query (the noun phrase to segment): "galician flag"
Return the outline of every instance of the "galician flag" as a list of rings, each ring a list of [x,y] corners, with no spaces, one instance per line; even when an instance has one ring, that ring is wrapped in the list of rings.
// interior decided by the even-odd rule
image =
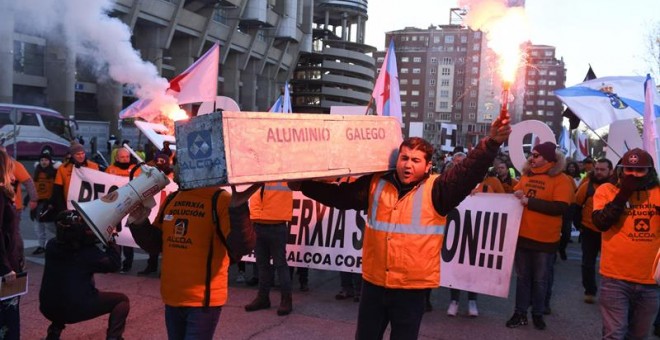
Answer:
[[[141,117],[148,121],[161,114],[161,107],[164,102],[172,102],[172,97],[177,104],[181,104],[201,102],[214,102],[217,95],[217,90],[219,63],[219,46],[217,43],[200,58],[183,72],[174,78],[169,83],[169,87],[162,96],[155,98],[146,98],[138,100],[120,112],[120,118]]]
[[[603,77],[587,81],[571,87],[554,91],[555,95],[563,102],[591,129],[597,129],[608,125],[615,121],[642,117],[645,103],[644,90],[645,77]],[[656,98],[651,106],[650,111],[655,118],[660,117],[660,102]]]
[[[284,91],[282,95],[280,95],[276,101],[269,110],[269,112],[280,113],[292,113],[292,110],[290,94],[288,86],[288,82],[285,82],[284,87]]]
[[[643,144],[643,149],[647,151],[654,158],[654,162],[657,167],[658,164],[658,141],[656,119],[658,115],[657,105],[654,110],[654,103],[657,103],[656,98],[656,86],[654,81],[649,74],[647,74],[644,87],[645,98],[644,107],[643,132],[642,136]]]
[[[394,41],[391,40],[382,66],[373,91],[372,96],[376,104],[376,111],[377,115],[389,116],[396,117],[402,124],[402,115],[398,73],[394,48]]]

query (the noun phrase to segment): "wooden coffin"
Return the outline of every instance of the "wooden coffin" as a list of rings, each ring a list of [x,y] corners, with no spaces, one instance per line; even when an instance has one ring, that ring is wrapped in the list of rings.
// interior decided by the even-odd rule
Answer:
[[[261,182],[347,176],[384,171],[394,169],[399,146],[402,140],[400,124],[395,118],[378,116],[356,116],[313,114],[288,114],[253,112],[229,112],[225,111],[194,117],[189,120],[175,122],[175,129],[178,167],[177,172],[181,188],[185,189],[232,184],[244,184]]]

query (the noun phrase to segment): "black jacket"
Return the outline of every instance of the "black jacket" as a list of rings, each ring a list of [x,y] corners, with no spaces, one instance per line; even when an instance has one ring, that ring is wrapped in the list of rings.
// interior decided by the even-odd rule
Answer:
[[[498,152],[499,146],[496,142],[490,139],[483,139],[476,148],[470,151],[465,159],[448,170],[444,171],[433,183],[432,197],[435,210],[441,215],[445,216],[468,196],[476,185],[482,181],[488,169],[492,164],[494,159]],[[369,187],[373,175],[365,175],[351,183],[331,184],[312,181],[306,181],[302,183],[301,189],[304,195],[313,199],[325,205],[345,210],[347,209],[364,210],[368,208],[369,194]],[[400,184],[394,170],[383,175],[384,179],[395,185],[401,198],[419,183],[407,185]]]

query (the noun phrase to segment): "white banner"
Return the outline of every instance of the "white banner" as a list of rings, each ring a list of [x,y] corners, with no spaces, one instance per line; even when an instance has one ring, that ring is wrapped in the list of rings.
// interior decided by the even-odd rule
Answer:
[[[317,269],[352,272],[361,272],[363,231],[366,223],[366,211],[344,210],[328,207],[306,197],[300,192],[293,192],[293,215],[287,243],[287,258],[289,266],[300,267],[307,267]],[[244,261],[255,262],[254,253],[243,257]]]
[[[73,169],[71,180],[67,196],[69,200],[67,203],[67,209],[74,209],[71,203],[71,199],[80,203],[95,200],[125,185],[129,182],[129,178],[110,174],[83,167]],[[173,181],[158,195],[154,196],[157,205],[152,210],[149,218],[152,222],[156,216],[162,200],[169,193],[177,190],[178,186]],[[121,228],[116,239],[118,245],[138,248],[128,228]],[[126,225],[126,221],[127,215],[121,221],[122,226]],[[104,211],[94,212],[95,213],[107,213]]]
[[[445,240],[442,251],[441,278],[441,286],[506,298],[509,293],[510,280],[523,207],[518,200],[511,194],[478,193],[465,199],[459,206],[448,214],[445,232]]]

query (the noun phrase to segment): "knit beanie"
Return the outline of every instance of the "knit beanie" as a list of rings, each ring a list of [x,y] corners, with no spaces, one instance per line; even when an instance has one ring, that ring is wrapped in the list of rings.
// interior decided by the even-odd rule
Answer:
[[[85,151],[83,146],[80,144],[76,142],[73,142],[70,147],[69,152],[73,155],[79,152],[83,152]]]
[[[546,161],[551,162],[556,162],[557,160],[555,150],[556,152],[556,144],[555,144],[551,142],[544,142],[544,143],[536,145],[533,149],[533,151],[535,151],[539,153]]]

